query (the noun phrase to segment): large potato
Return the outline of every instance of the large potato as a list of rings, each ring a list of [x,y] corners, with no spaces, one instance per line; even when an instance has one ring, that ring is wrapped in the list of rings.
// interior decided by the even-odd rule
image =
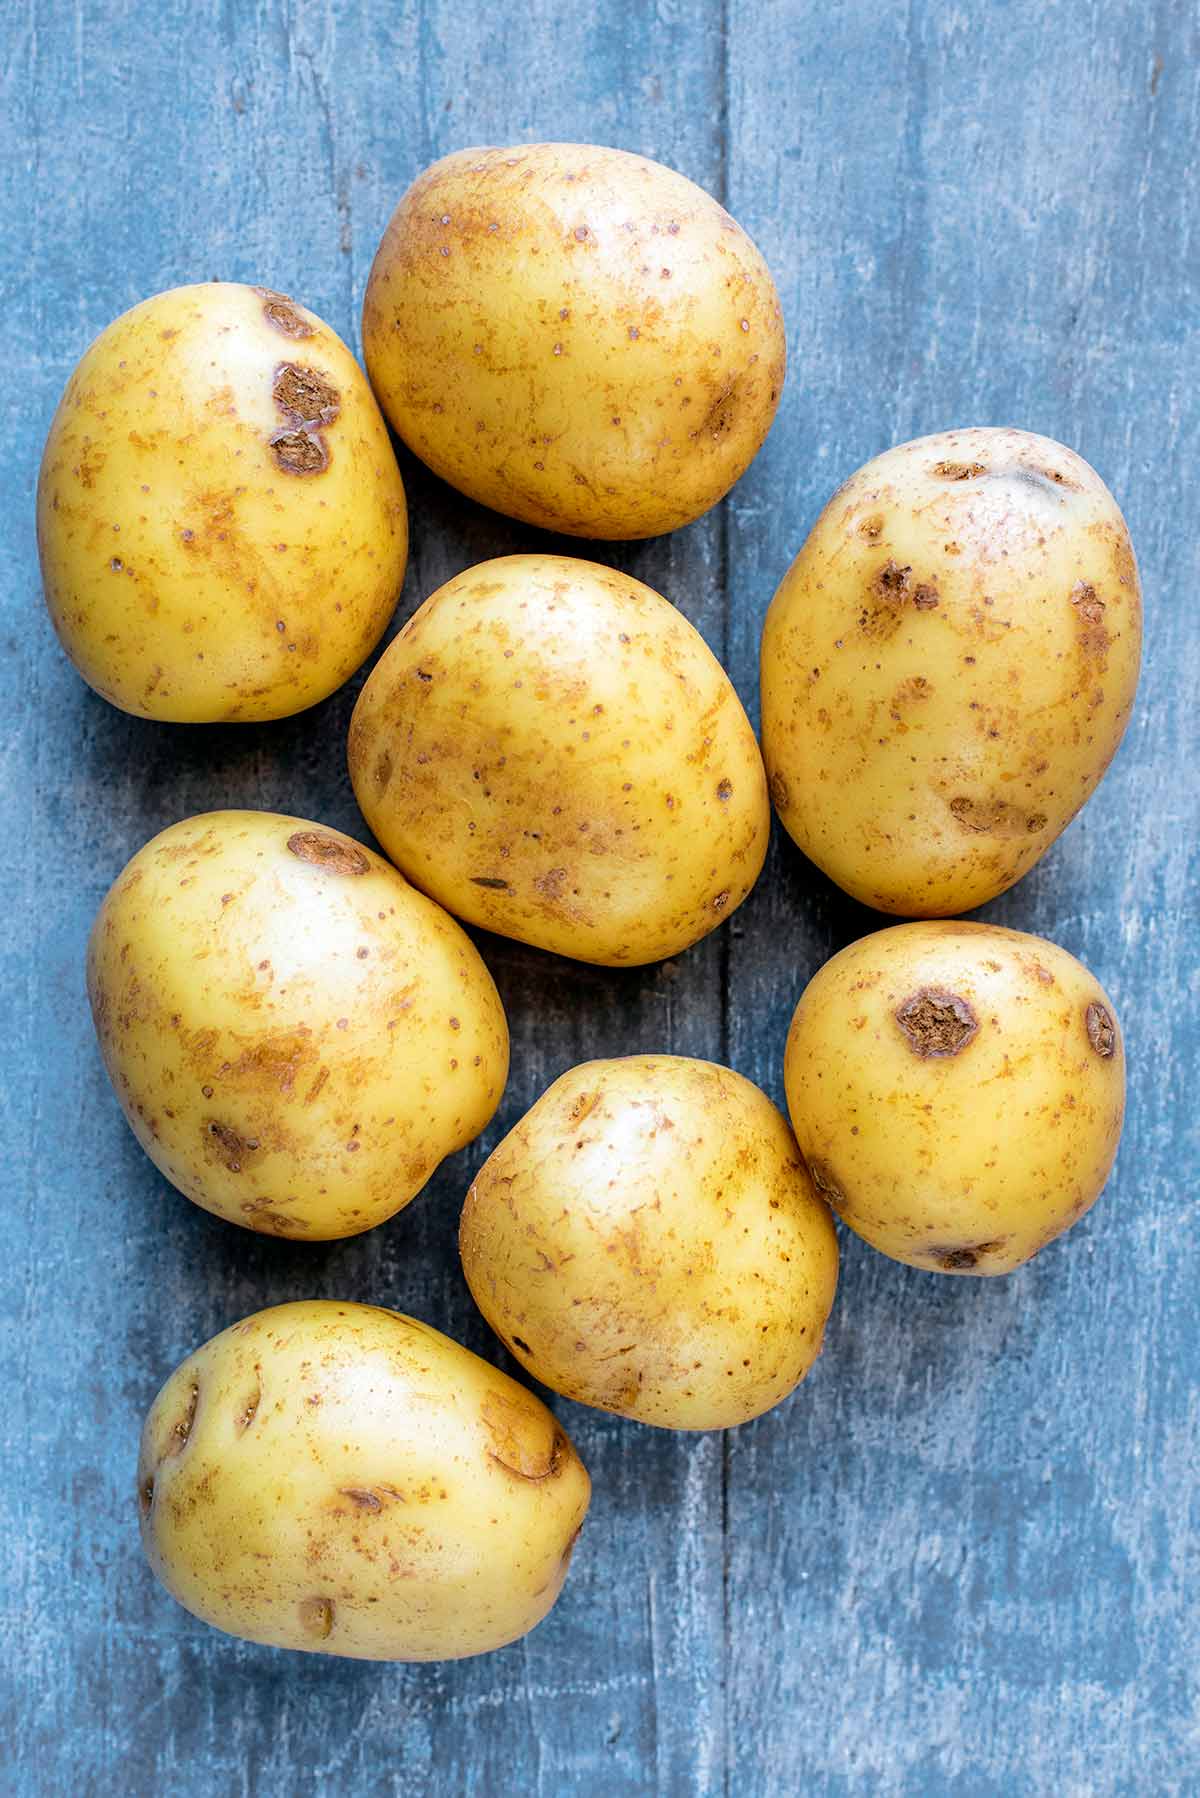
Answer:
[[[315,1240],[355,1235],[391,1216],[415,1196],[444,1157],[471,1141],[486,1126],[501,1097],[508,1069],[508,1032],[501,1002],[480,956],[458,925],[379,857],[327,827],[269,813],[230,811],[197,816],[165,830],[135,855],[102,903],[87,947],[88,988],[103,1058],[129,1123],[153,1162],[189,1199],[231,1221],[284,1237]]]
[[[709,195],[677,173],[639,156],[594,146],[555,143],[463,150],[427,168],[403,196],[388,226],[372,268],[363,311],[364,352],[373,384],[394,427],[416,454],[461,491],[502,512],[548,529],[586,537],[637,538],[672,530],[706,512],[741,476],[768,433],[783,385],[787,350],[778,296],[765,262],[747,235]]]
[[[1141,643],[1140,589],[1132,547],[1121,513],[1101,479],[1078,455],[1048,439],[1009,429],[973,429],[927,437],[888,451],[857,472],[831,499],[774,597],[762,639],[762,746],[779,816],[801,849],[852,896],[881,910],[911,916],[946,916],[978,906],[1014,884],[1053,842],[1095,788],[1122,738],[1134,699]]]
[[[316,316],[280,294],[231,282],[177,288],[145,301],[112,323],[89,348],[70,379],[46,440],[38,492],[38,536],[47,606],[63,647],[85,680],[113,704],[144,718],[187,722],[279,719],[312,705],[341,685],[374,648],[395,606],[406,568],[407,520],[404,490],[384,423],[362,371],[338,336]]]
[[[467,1193],[459,1234],[463,1268],[477,1305],[509,1349],[537,1379],[570,1398],[647,1423],[692,1431],[738,1425],[779,1403],[809,1371],[819,1352],[836,1285],[838,1250],[830,1212],[814,1191],[786,1122],[757,1086],[728,1069],[688,1058],[644,1055],[580,1065],[558,1079],[495,1150]]]
[[[1042,938],[993,926],[940,922],[893,927],[865,937],[831,959],[809,983],[796,1009],[786,1046],[785,1085],[793,1126],[815,1182],[846,1223],[883,1253],[915,1267],[952,1273],[1003,1274],[1021,1265],[1075,1222],[1097,1199],[1111,1168],[1122,1128],[1125,1082],[1122,1040],[1112,1003],[1093,976],[1070,954]]]
[[[142,1433],[137,1486],[143,1544],[154,1573],[189,1612],[233,1635],[281,1647],[370,1659],[422,1660],[463,1657],[496,1649],[528,1632],[546,1615],[559,1593],[589,1503],[590,1481],[571,1443],[541,1402],[502,1373],[422,1322],[368,1305],[311,1301],[267,1309],[221,1333],[186,1359],[158,1393]]]
[[[730,915],[752,888],[763,863],[771,823],[761,756],[735,689],[697,632],[665,599],[637,581],[601,566],[557,556],[524,554],[471,567],[433,594],[399,633],[369,678],[353,714],[349,744],[350,771],[360,806],[374,833],[405,874],[454,913],[479,926],[582,960],[606,964],[643,964],[681,952]]]

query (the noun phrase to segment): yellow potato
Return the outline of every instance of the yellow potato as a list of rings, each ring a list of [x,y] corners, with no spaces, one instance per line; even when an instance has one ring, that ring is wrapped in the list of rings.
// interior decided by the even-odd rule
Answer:
[[[184,1194],[209,1211],[258,1231],[307,1240],[345,1237],[366,1230],[409,1204],[445,1156],[465,1146],[487,1125],[503,1092],[508,1070],[508,1030],[500,999],[479,954],[459,926],[380,858],[342,834],[297,818],[230,810],[191,818],[164,831],[135,855],[108,894],[93,925],[87,959],[88,990],[103,1058],[129,1123],[153,1162]]]
[[[1125,1083],[1123,1045],[1113,1005],[1095,978],[1069,953],[1040,937],[981,924],[934,922],[893,927],[867,936],[836,955],[813,977],[796,1008],[786,1048],[785,1083],[793,1127],[815,1182],[845,1222],[882,1253],[915,1267],[952,1273],[1004,1274],[1021,1265],[1073,1224],[1098,1198],[1114,1159],[1122,1127]]]
[[[728,1069],[688,1058],[644,1055],[582,1064],[558,1079],[495,1150],[467,1194],[459,1236],[464,1271],[476,1303],[493,1329],[534,1377],[570,1398],[649,1424],[701,1431],[740,1424],[782,1401],[809,1371],[819,1352],[835,1291],[839,1253],[830,1213],[814,1191],[786,1122],[757,1086]]]
[[[476,500],[528,523],[577,536],[628,539],[670,531],[705,513],[737,481],[761,446],[773,419],[785,376],[786,344],[778,295],[766,264],[748,236],[709,195],[679,174],[637,155],[589,145],[555,143],[463,150],[426,169],[403,196],[388,226],[372,268],[363,311],[364,352],[371,379],[395,430],[436,473]]]
[[[927,437],[891,450],[864,466],[833,496],[782,583],[768,614],[762,642],[762,747],[780,819],[803,852],[856,899],[884,911],[911,916],[945,916],[980,906],[1016,882],[1050,846],[1096,787],[1121,740],[1133,702],[1140,660],[1141,608],[1137,566],[1122,515],[1104,483],[1078,455],[1048,439],[1010,429],[971,429]]]
[[[388,854],[408,877],[457,915],[479,926],[585,961],[611,965],[647,963],[682,952],[731,914],[750,891],[761,869],[769,837],[769,804],[758,746],[733,686],[695,629],[655,591],[608,568],[556,555],[504,557],[467,570],[433,594],[400,632],[372,673],[355,708],[349,739],[350,770],[359,806]]]
[[[267,1309],[224,1331],[186,1359],[158,1394],[143,1429],[138,1469],[138,1500],[144,1549],[156,1576],[188,1611],[230,1634],[269,1645],[365,1659],[422,1660],[465,1657],[499,1648],[530,1630],[551,1610],[590,1502],[590,1480],[569,1439],[539,1399],[452,1340],[413,1318],[362,1304],[310,1301]]]
[[[387,431],[364,375],[340,338],[309,311],[273,291],[226,282],[176,288],[139,304],[110,325],[88,349],[71,378],[50,428],[38,485],[38,535],[46,602],[61,643],[83,678],[114,705],[141,717],[182,722],[275,719],[310,707],[342,684],[376,645],[394,609],[404,576],[408,542],[405,494]]]

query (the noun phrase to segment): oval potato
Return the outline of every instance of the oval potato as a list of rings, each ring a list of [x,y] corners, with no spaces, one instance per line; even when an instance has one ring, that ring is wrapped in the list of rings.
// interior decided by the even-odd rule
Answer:
[[[690,1058],[644,1055],[582,1064],[556,1080],[487,1160],[466,1197],[459,1235],[464,1272],[479,1309],[512,1353],[535,1378],[572,1399],[651,1424],[694,1431],[737,1425],[781,1402],[810,1370],[819,1352],[836,1285],[839,1252],[829,1210],[815,1193],[785,1120],[757,1086],[728,1069]]]
[[[459,490],[499,511],[555,532],[627,540],[673,530],[708,511],[744,472],[767,434],[783,387],[787,349],[778,295],[766,264],[748,236],[708,194],[681,175],[635,154],[588,145],[551,143],[459,151],[422,172],[398,204],[374,260],[363,309],[364,352],[373,385],[395,429],[418,456]]]
[[[503,1093],[508,1067],[508,1031],[500,999],[479,954],[457,924],[378,856],[328,827],[270,813],[230,811],[193,817],[162,832],[133,857],[100,907],[88,944],[88,988],[102,1055],[125,1114],[144,1150],[172,1183],[203,1208],[255,1230],[309,1241],[366,1231],[410,1202],[445,1156],[469,1143],[488,1123]]]
[[[113,704],[140,717],[181,722],[274,720],[301,711],[333,692],[359,667],[380,638],[400,594],[409,543],[404,488],[383,420],[363,373],[341,339],[313,313],[274,291],[227,282],[176,288],[137,305],[101,332],[71,376],[45,445],[38,490],[38,537],[46,602],[61,643],[84,680]]]
[[[395,637],[361,693],[350,727],[349,766],[358,802],[371,829],[403,872],[448,909],[475,925],[581,960],[611,965],[649,963],[681,952],[727,918],[747,895],[761,870],[769,835],[769,803],[758,745],[735,690],[702,638],[674,607],[647,586],[605,567],[560,556],[523,554],[469,568],[433,594]]]
[[[932,922],[893,927],[863,938],[832,958],[810,981],[795,1011],[786,1046],[785,1084],[792,1125],[815,1182],[845,1222],[878,1250],[911,1266],[949,1273],[1004,1274],[1026,1262],[1086,1212],[1105,1185],[1121,1135],[1125,1087],[1123,1043],[1113,1004],[1095,978],[1070,953],[1039,937],[986,924]]]
[[[1011,429],[972,429],[923,438],[888,451],[857,472],[831,499],[774,597],[762,638],[762,741],[773,797],[787,831],[810,858],[853,897],[880,910],[910,916],[945,916],[978,907],[1009,887],[1036,862],[1093,792],[1121,741],[1135,696],[1141,645],[1140,586],[1130,538],[1118,507],[1099,476],[1079,456],[1052,440]]]
[[[143,1431],[137,1475],[142,1541],[152,1569],[170,1593],[195,1616],[233,1635],[273,1646],[366,1659],[409,1660],[449,1659],[487,1652],[524,1635],[546,1615],[558,1595],[588,1507],[591,1482],[573,1446],[544,1405],[515,1382],[427,1324],[363,1304],[311,1301],[266,1309],[218,1335],[182,1362],[153,1403]]]

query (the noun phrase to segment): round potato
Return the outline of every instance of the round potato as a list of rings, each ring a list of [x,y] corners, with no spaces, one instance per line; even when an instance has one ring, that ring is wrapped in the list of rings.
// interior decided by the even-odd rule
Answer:
[[[383,420],[362,371],[340,338],[314,315],[275,291],[228,282],[181,287],[149,299],[114,321],[89,348],[72,376],[50,427],[38,488],[38,537],[46,601],[61,643],[83,678],[113,704],[140,717],[181,722],[278,719],[309,707],[341,685],[373,650],[394,609],[404,576],[408,542],[405,492]]]
[[[136,1483],[143,1544],[155,1575],[190,1613],[233,1635],[269,1645],[365,1659],[420,1660],[459,1658],[493,1650],[527,1633],[548,1613],[558,1595],[589,1504],[590,1481],[571,1443],[544,1405],[511,1379],[431,1327],[400,1314],[361,1304],[311,1301],[267,1309],[218,1335],[181,1364],[157,1396],[143,1430]]]
[[[881,1252],[914,1267],[951,1273],[1004,1274],[1020,1266],[1074,1223],[1098,1198],[1114,1159],[1123,1121],[1125,1082],[1122,1040],[1113,1005],[1094,977],[1070,954],[1040,937],[982,924],[930,922],[895,927],[867,936],[836,955],[812,979],[797,1006],[786,1045],[785,1084],[793,1126],[815,1183],[847,1224]]]
[[[610,965],[648,963],[682,952],[731,914],[751,890],[763,863],[771,825],[764,773],[754,734],[730,680],[695,629],[655,591],[609,568],[558,556],[522,554],[471,567],[434,593],[403,628],[372,673],[355,708],[349,738],[350,771],[359,805],[387,853],[410,878],[457,915],[479,926],[581,960]]]
[[[829,502],[773,599],[762,639],[762,746],[779,815],[799,847],[850,895],[880,910],[908,916],[945,916],[980,906],[1015,883],[1049,847],[1096,787],[1120,742],[1132,708],[1140,661],[1141,613],[1138,575],[1125,520],[1101,479],[1078,455],[1048,439],[1011,429],[970,429],[923,438],[883,453],[853,476]]]
[[[88,991],[103,1058],[128,1121],[155,1165],[186,1195],[207,1210],[257,1231],[308,1241],[364,1232],[410,1203],[444,1157],[469,1143],[488,1123],[501,1097],[508,1070],[508,1031],[501,1002],[483,961],[458,925],[379,857],[327,827],[269,813],[230,810],[194,817],[165,830],[135,855],[102,903],[87,948]]]
[[[376,255],[363,306],[363,342],[370,377],[393,426],[417,455],[459,490],[500,512],[555,531],[584,537],[630,539],[671,531],[708,511],[740,477],[766,438],[786,375],[786,343],[778,295],[766,264],[748,236],[709,195],[679,174],[637,155],[589,145],[552,143],[458,151],[425,170],[402,197]]]
[[[468,1285],[487,1322],[534,1377],[572,1399],[651,1424],[694,1431],[735,1426],[777,1405],[810,1370],[819,1352],[835,1291],[839,1253],[830,1213],[814,1191],[784,1118],[757,1087],[729,1069],[689,1058],[645,1055],[579,1065],[557,1080],[496,1149],[466,1195],[459,1246]]]

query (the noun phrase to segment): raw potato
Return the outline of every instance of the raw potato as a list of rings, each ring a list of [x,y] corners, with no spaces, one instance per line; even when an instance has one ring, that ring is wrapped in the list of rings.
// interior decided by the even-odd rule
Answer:
[[[493,1153],[468,1192],[459,1235],[463,1267],[474,1298],[491,1326],[534,1377],[572,1399],[651,1424],[695,1431],[738,1425],[782,1401],[809,1371],[819,1352],[836,1285],[839,1252],[830,1213],[814,1191],[785,1120],[757,1086],[726,1068],[688,1058],[646,1055],[580,1065],[556,1080]]]
[[[500,1647],[531,1630],[553,1607],[590,1501],[590,1480],[569,1439],[539,1399],[450,1339],[412,1318],[362,1304],[310,1301],[267,1309],[218,1335],[183,1362],[158,1395],[145,1422],[137,1471],[142,1540],[153,1572],[188,1611],[230,1634],[269,1645],[365,1659],[422,1660],[465,1657]]]
[[[344,1237],[366,1230],[409,1204],[445,1156],[468,1144],[488,1123],[505,1088],[509,1045],[504,1011],[487,969],[460,926],[374,853],[326,826],[269,813],[230,810],[191,818],[159,834],[132,859],[101,905],[88,946],[88,991],[105,1064],[130,1125],[155,1164],[184,1194],[209,1211],[258,1231],[307,1240]]]
[[[385,850],[411,880],[470,923],[574,958],[609,965],[646,963],[680,953],[733,913],[758,879],[771,821],[762,762],[752,730],[732,684],[697,632],[665,599],[639,582],[605,567],[555,555],[506,557],[471,568],[433,594],[399,633],[369,678],[353,714],[349,744],[350,770],[359,805]]]
[[[1096,1200],[1110,1171],[1122,1128],[1125,1082],[1123,1044],[1113,1005],[1097,981],[1072,955],[1041,937],[973,923],[918,923],[882,930],[851,945],[823,966],[807,987],[793,1017],[786,1050],[785,1083],[793,1126],[815,1182],[845,1222],[881,1252],[915,1267],[952,1273],[1004,1274],[1018,1267],[1072,1225]]]
[[[104,330],[76,367],[54,418],[44,453],[38,492],[38,536],[47,607],[64,648],[86,682],[114,704],[141,717],[183,722],[272,720],[304,710],[339,687],[373,650],[394,609],[404,576],[408,538],[403,485],[383,420],[362,371],[340,338],[311,312],[272,290],[214,282],[171,290],[136,306]]]
[[[831,499],[774,597],[762,641],[762,746],[780,819],[803,852],[856,899],[884,911],[910,916],[943,916],[969,910],[997,896],[1031,868],[1093,792],[1121,741],[1134,699],[1141,645],[1140,586],[1129,534],[1112,495],[1086,461],[1052,440],[1010,429],[972,429],[927,437],[886,452],[856,473]]]
[[[627,540],[670,531],[707,512],[740,477],[766,438],[786,374],[786,344],[778,295],[766,264],[748,236],[709,195],[679,174],[639,156],[589,145],[553,143],[463,150],[427,168],[400,200],[375,258],[362,312],[364,351],[372,382],[394,427],[420,458],[459,490],[503,513],[560,533]]]

